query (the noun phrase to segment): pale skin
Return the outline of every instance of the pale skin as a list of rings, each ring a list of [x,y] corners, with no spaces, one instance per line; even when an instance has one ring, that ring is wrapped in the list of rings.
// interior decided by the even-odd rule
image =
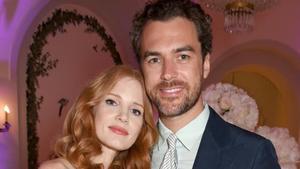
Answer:
[[[50,160],[52,161],[47,161],[43,163],[42,164],[39,168],[40,169],[75,169],[68,161],[62,158],[57,158],[59,159]]]
[[[104,167],[104,169],[108,169],[114,159],[120,151],[127,150],[133,145],[137,138],[140,133],[144,120],[143,116],[144,112],[143,97],[143,89],[139,81],[135,79],[127,77],[123,77],[125,78],[120,79],[110,92],[105,95],[98,105],[94,107],[95,121],[96,134],[98,138],[102,143],[101,147],[102,153],[98,155],[91,158],[92,163],[97,164],[101,163]],[[46,162],[41,165],[40,169],[73,169],[74,167],[66,160],[62,158],[51,160]],[[129,87],[123,87],[125,86],[131,86]]]
[[[207,54],[204,61],[202,60],[201,49],[201,45],[198,40],[196,28],[193,22],[181,17],[176,17],[166,21],[148,21],[143,30],[141,38],[141,48],[140,52],[141,56],[141,64],[142,70],[145,80],[147,93],[149,94],[151,99],[158,108],[160,117],[165,126],[175,133],[199,115],[203,109],[203,99],[194,93],[200,93],[201,84],[208,75],[210,70],[210,55]],[[185,109],[181,109],[180,105],[184,105],[185,102],[189,102],[191,106]],[[166,84],[160,86],[160,83]],[[159,104],[154,101],[158,100]],[[177,81],[179,83],[173,83]]]

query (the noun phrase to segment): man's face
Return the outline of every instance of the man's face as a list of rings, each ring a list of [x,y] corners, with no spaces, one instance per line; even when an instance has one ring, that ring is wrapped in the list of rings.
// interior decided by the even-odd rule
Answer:
[[[206,78],[209,72],[209,55],[207,55],[205,61],[202,61],[201,48],[200,42],[198,41],[196,28],[193,22],[190,21],[181,17],[177,17],[166,21],[149,21],[145,26],[141,38],[141,49],[140,53],[141,57],[141,65],[145,80],[147,92],[153,102],[157,107],[161,117],[170,117],[177,116],[189,111],[194,107],[202,107],[202,100],[200,96],[201,90],[201,84],[204,78]]]

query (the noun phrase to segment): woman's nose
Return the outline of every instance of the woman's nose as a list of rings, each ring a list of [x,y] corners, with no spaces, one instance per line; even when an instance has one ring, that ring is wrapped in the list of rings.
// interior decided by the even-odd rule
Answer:
[[[117,119],[124,123],[128,123],[128,122],[129,118],[128,120],[129,116],[128,118],[128,113],[123,111],[121,112],[117,115]]]

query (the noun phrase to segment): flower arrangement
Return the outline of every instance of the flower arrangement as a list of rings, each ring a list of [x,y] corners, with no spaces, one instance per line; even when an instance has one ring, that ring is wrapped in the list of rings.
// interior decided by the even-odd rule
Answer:
[[[276,150],[279,161],[280,164],[282,169],[297,169],[295,162],[296,163],[300,158],[299,145],[296,141],[295,138],[290,136],[289,134],[289,130],[285,128],[281,128],[275,127],[272,128],[267,126],[261,126],[257,128],[256,133],[265,137],[272,141],[273,144]]]
[[[255,100],[249,96],[247,94],[244,90],[230,84],[224,83],[211,84],[207,89],[202,92],[202,97],[204,101],[208,104],[226,121],[235,125],[263,136],[268,139],[271,140],[275,148],[281,168],[284,169],[297,169],[296,165],[300,158],[300,147],[294,138],[289,135],[288,129],[284,128],[275,127],[271,128],[267,126],[257,126],[259,112]]]
[[[245,129],[253,132],[258,122],[258,118],[259,112],[255,100],[248,96],[245,91],[230,84],[217,83],[210,86],[205,90],[202,94],[203,99],[218,113],[219,113],[224,120]]]

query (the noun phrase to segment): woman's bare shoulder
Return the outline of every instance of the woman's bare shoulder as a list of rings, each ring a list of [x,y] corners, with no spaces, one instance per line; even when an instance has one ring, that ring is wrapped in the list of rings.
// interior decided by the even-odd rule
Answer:
[[[40,166],[39,169],[73,169],[73,168],[67,160],[60,158],[56,158],[58,159],[55,159],[43,162]]]

